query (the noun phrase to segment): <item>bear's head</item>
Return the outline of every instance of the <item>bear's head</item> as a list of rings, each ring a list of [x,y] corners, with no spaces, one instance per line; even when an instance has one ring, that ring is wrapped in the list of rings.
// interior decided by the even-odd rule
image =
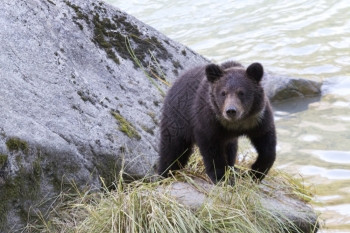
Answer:
[[[263,89],[260,83],[262,79],[264,71],[263,70],[263,66],[259,63],[253,63],[246,69],[237,63],[229,63],[229,65],[225,64],[221,66],[214,64],[210,64],[206,66],[206,77],[209,82],[210,100],[211,105],[217,117],[223,124],[228,126],[233,125],[238,122],[243,123],[247,120],[251,120],[253,118],[259,118],[265,106],[265,97]]]

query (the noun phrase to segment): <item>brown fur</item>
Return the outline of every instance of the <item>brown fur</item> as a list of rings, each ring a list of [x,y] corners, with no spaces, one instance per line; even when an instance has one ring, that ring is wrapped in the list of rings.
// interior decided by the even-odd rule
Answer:
[[[263,73],[263,67],[257,63],[252,64],[246,69],[237,62],[226,62],[220,66],[213,64],[192,69],[183,75],[177,80],[169,91],[165,100],[161,124],[160,158],[159,162],[158,173],[162,175],[167,175],[169,170],[176,170],[186,165],[194,144],[198,145],[203,158],[208,176],[215,182],[220,180],[228,166],[233,166],[236,159],[238,137],[244,135],[248,137],[258,152],[258,158],[252,166],[252,174],[254,178],[261,180],[273,165],[275,158],[276,137],[272,111],[269,103],[260,84]]]

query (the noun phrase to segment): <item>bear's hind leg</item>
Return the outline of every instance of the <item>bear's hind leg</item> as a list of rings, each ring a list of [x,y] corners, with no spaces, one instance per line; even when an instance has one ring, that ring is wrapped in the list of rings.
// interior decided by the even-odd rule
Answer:
[[[193,151],[193,146],[191,142],[187,142],[184,140],[178,140],[180,139],[174,140],[166,141],[163,139],[161,139],[160,152],[160,156],[158,166],[158,174],[166,177],[168,175],[169,171],[170,170],[175,171],[173,170],[178,170],[184,167],[187,163],[189,158]]]

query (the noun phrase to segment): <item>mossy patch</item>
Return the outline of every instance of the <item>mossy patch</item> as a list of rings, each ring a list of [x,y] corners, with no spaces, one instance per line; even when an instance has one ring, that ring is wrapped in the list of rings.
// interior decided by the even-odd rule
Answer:
[[[148,127],[144,125],[141,125],[141,127],[143,130],[151,135],[154,135],[154,133],[153,129]]]
[[[81,98],[84,102],[89,102],[94,105],[96,104],[96,101],[91,96],[89,91],[83,91],[79,90],[78,92],[77,90],[77,93]]]
[[[136,69],[140,66],[130,53],[130,48],[144,67],[148,66],[147,58],[150,51],[154,52],[157,58],[164,60],[173,57],[166,49],[160,41],[155,37],[144,36],[139,30],[137,26],[127,21],[127,17],[122,15],[115,15],[111,20],[108,18],[102,18],[98,13],[94,13],[92,22],[94,26],[94,31],[93,42],[94,42],[107,53],[108,57],[115,61],[115,63],[119,65],[120,61],[115,54],[115,52],[121,57],[132,61]]]
[[[154,100],[153,103],[156,107],[159,107],[159,103],[160,104],[158,100]]]
[[[77,16],[73,17],[74,20],[81,19],[88,20],[88,16],[82,12],[80,7],[68,1],[64,1],[67,5],[68,6],[70,7],[75,11],[76,15]]]
[[[130,138],[135,138],[135,139],[139,140],[142,138],[136,130],[134,126],[129,122],[120,114],[116,112],[112,111],[111,113],[116,120],[118,121],[119,129],[119,130],[125,134]]]
[[[14,214],[16,218],[20,218],[22,223],[28,223],[30,224],[41,221],[39,219],[38,211],[45,212],[50,208],[52,208],[53,200],[51,200],[53,192],[57,194],[63,192],[67,193],[77,190],[77,187],[71,178],[67,178],[79,171],[80,166],[75,163],[68,161],[64,161],[61,156],[49,155],[37,148],[36,151],[37,157],[24,167],[23,156],[17,156],[16,159],[18,170],[16,173],[11,176],[6,177],[5,182],[0,186],[0,232],[13,232],[9,229],[14,226],[9,225],[11,220],[7,218],[10,214]],[[42,193],[43,189],[48,190],[48,192]],[[28,163],[29,158],[25,160]],[[33,231],[37,233],[42,231]],[[45,185],[42,190],[42,185]],[[51,192],[51,186],[53,189]]]
[[[153,112],[148,112],[147,115],[150,116],[150,117],[155,125],[159,125],[159,121],[158,121],[155,113]]]
[[[100,155],[95,157],[96,161],[94,163],[99,175],[103,180],[103,185],[104,185],[109,188],[113,189],[113,187],[118,177],[121,170],[121,166],[122,162],[114,156],[112,155]]]
[[[93,42],[97,44],[100,48],[105,50],[106,53],[108,58],[112,59],[115,63],[119,65],[120,64],[120,60],[119,59],[115,54],[112,48],[113,47],[111,43],[111,41],[106,40],[104,36],[108,36],[108,33],[106,29],[107,28],[111,30],[116,30],[116,29],[115,25],[111,23],[110,19],[106,18],[102,20],[100,20],[99,14],[95,14],[92,21],[94,25],[94,31]]]
[[[68,6],[72,8],[75,11],[76,15],[77,16],[73,16],[73,22],[82,30],[84,28],[80,21],[83,20],[87,22],[87,24],[89,19],[87,15],[82,12],[80,7],[76,5],[71,3],[68,1],[64,1],[67,5]]]
[[[173,61],[172,63],[174,67],[174,68],[178,69],[181,68],[182,69],[183,68],[179,61]]]
[[[174,67],[173,72],[176,76],[177,75],[179,74],[178,70],[180,69],[184,69],[183,68],[179,61],[173,61],[172,63]]]
[[[18,213],[24,222],[27,222],[31,207],[29,203],[30,203],[36,200],[41,196],[40,191],[40,182],[42,173],[40,160],[39,158],[34,161],[31,168],[27,170],[21,165],[17,173],[14,177],[8,179],[2,187],[0,194],[0,232],[4,231],[7,232],[7,228],[9,227],[7,223],[7,214],[10,209],[14,205],[18,205],[19,202],[21,207]]]
[[[6,145],[9,151],[21,151],[26,154],[28,153],[28,146],[27,142],[24,141],[16,137],[12,137],[14,138],[10,138],[6,141]]]
[[[55,3],[50,0],[47,0],[50,4],[55,5],[57,5]]]
[[[8,156],[3,154],[0,154],[0,169],[5,165],[8,159]]]
[[[41,174],[41,173],[45,174],[45,177],[49,182],[57,193],[70,190],[72,188],[72,184],[70,178],[69,178],[71,174],[75,174],[79,172],[80,168],[80,164],[73,162],[69,161],[69,158],[65,158],[60,156],[51,155],[44,151],[39,150],[38,154],[40,154],[40,158],[51,158],[49,159],[45,159],[45,163],[41,163],[39,159],[33,163],[33,172],[36,174]]]
[[[88,14],[78,6],[73,4],[66,0],[65,1],[66,5],[72,8],[76,15],[72,17],[75,24],[76,24],[83,30],[82,20],[84,20],[88,26],[93,28],[93,32],[92,41],[100,48],[105,51],[107,57],[114,61],[116,65],[121,65],[121,59],[129,60],[133,62],[134,68],[149,68],[153,72],[157,71],[148,65],[152,63],[152,58],[164,60],[170,59],[174,56],[166,50],[162,42],[155,36],[144,35],[140,30],[137,24],[135,24],[128,20],[127,16],[121,12],[116,13],[113,17],[105,17],[107,10],[101,6],[104,4],[96,5],[98,4],[93,3]],[[169,42],[165,41],[163,42],[167,43]]]

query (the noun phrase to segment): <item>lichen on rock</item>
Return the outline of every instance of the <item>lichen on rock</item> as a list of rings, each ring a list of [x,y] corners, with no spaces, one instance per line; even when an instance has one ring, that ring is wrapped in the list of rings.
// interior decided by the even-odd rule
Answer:
[[[0,154],[0,169],[5,165],[8,159],[8,155]]]
[[[108,58],[112,59],[118,66],[122,63],[118,57],[132,61],[135,68],[148,67],[150,60],[150,53],[155,54],[156,58],[164,60],[171,59],[173,56],[163,44],[156,36],[150,36],[141,32],[138,25],[128,20],[127,14],[114,14],[110,19],[106,14],[106,8],[103,8],[101,3],[94,6],[94,10],[88,13],[89,15],[83,13],[80,7],[68,1],[64,2],[73,9],[76,15],[73,18],[74,22],[82,29],[82,24],[77,20],[84,20],[87,25],[93,25],[93,36],[92,41],[106,52]],[[174,67],[177,68],[181,67],[182,68],[179,62],[174,62]]]
[[[119,129],[119,130],[125,134],[130,138],[134,138],[140,141],[141,137],[138,133],[134,126],[129,122],[120,114],[112,111],[111,113],[116,120],[118,121]]]
[[[21,151],[26,154],[27,152],[28,154],[28,146],[27,142],[20,139],[16,137],[11,137],[13,138],[9,138],[6,142],[6,145],[9,151]]]

